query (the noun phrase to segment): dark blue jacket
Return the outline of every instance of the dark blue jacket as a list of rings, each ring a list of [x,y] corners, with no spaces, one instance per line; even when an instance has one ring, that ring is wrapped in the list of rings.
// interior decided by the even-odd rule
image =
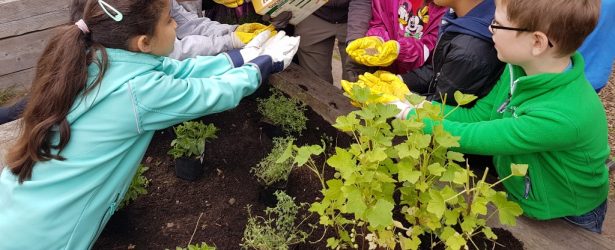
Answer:
[[[463,17],[457,17],[454,12],[447,13],[443,18],[443,24],[441,25],[440,36],[432,57],[431,63],[402,76],[411,91],[427,96],[429,100],[441,101],[441,97],[447,96],[446,104],[456,105],[453,96],[454,92],[458,90],[466,94],[472,94],[481,98],[488,94],[497,81],[504,67],[504,63],[498,60],[496,51],[488,28],[494,16],[495,9],[494,0],[485,0],[474,8]]]

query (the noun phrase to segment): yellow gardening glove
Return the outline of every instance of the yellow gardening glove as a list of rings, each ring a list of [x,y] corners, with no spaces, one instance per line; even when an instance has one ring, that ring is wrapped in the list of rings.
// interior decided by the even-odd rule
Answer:
[[[241,5],[242,5],[244,1],[242,0],[214,0],[214,2],[218,3],[230,8],[236,8]]]
[[[242,43],[246,44],[252,40],[255,36],[264,31],[267,30],[271,31],[271,36],[274,36],[276,33],[274,26],[272,25],[267,26],[263,24],[257,23],[248,23],[238,26],[234,32]]]
[[[359,76],[357,82],[349,82],[345,80],[340,81],[343,89],[349,97],[353,98],[352,93],[353,86],[368,87],[373,95],[380,95],[377,98],[367,101],[366,104],[375,103],[389,103],[394,101],[405,100],[405,96],[409,94],[410,92],[408,88],[398,76],[387,71],[381,71],[379,70],[372,74],[368,72]],[[358,103],[351,101],[352,104],[356,106],[360,106]]]
[[[398,58],[400,47],[398,41],[392,40],[385,42],[380,37],[374,36],[370,36],[357,39],[351,42],[346,48],[347,55],[358,63],[368,66],[373,66],[384,67],[389,66]]]

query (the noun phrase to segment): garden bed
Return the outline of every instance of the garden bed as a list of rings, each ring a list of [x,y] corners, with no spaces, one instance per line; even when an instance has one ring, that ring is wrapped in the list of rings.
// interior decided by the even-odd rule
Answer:
[[[203,117],[203,122],[212,123],[219,128],[218,137],[207,144],[205,155],[205,165],[214,169],[195,182],[186,181],[175,177],[172,158],[166,154],[174,133],[169,129],[157,132],[144,158],[144,164],[150,168],[144,175],[151,180],[147,194],[125,208],[115,213],[95,245],[94,249],[173,249],[177,246],[185,247],[192,238],[192,244],[203,242],[214,245],[219,249],[239,249],[248,215],[246,206],[251,204],[253,213],[261,215],[266,206],[259,199],[259,185],[250,169],[269,153],[272,146],[272,140],[262,128],[261,116],[257,111],[257,103],[254,96],[243,100],[237,108],[219,114]],[[298,138],[297,145],[320,144],[322,139],[335,145],[343,147],[350,145],[350,137],[336,130],[312,110],[308,110],[308,129]],[[294,169],[289,178],[287,192],[301,202],[314,202],[320,195],[320,185],[317,179],[305,168]],[[495,248],[519,249],[523,246],[506,230],[495,230],[500,237],[499,244]],[[315,244],[296,245],[295,249],[326,249],[324,240]],[[319,228],[311,235],[309,240],[315,241],[321,238],[323,229]],[[492,248],[493,242],[478,242],[478,246]],[[317,222],[314,215],[311,222]]]

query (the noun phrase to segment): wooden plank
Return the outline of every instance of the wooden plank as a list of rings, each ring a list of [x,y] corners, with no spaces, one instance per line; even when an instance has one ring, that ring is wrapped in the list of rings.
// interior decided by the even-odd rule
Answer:
[[[533,220],[526,217],[520,217],[517,221],[517,225],[513,227],[500,225],[497,216],[493,216],[488,223],[491,227],[498,227],[503,228],[509,231],[518,239],[523,242],[525,249],[557,250],[563,250],[567,249],[574,250],[580,249],[585,250],[615,249],[615,208],[615,197],[609,197],[607,213],[605,221],[603,225],[603,234],[594,233],[572,225],[561,219],[542,221]]]
[[[55,29],[48,29],[43,31],[31,33],[24,35],[1,40],[0,41],[0,47],[2,50],[0,53],[0,76],[34,67],[39,57]]]
[[[54,27],[68,23],[69,19],[69,9],[67,8],[62,9],[38,15],[32,16],[28,18],[2,23],[0,23],[0,39],[24,34],[36,31],[39,31]]]
[[[0,90],[3,89],[14,86],[17,86],[21,88],[28,89],[31,85],[35,72],[35,68],[31,68],[17,72],[9,73],[10,74],[0,76]]]
[[[309,73],[299,66],[295,64],[291,64],[287,69],[282,72],[272,75],[269,79],[270,84],[274,87],[308,105],[317,113],[330,123],[334,124],[335,120],[338,116],[345,115],[356,109],[349,103],[349,99],[342,95],[343,91],[332,85]]]
[[[71,0],[55,0],[51,1],[45,0],[0,0],[0,24],[16,21],[56,11],[63,9],[66,9],[70,6]]]

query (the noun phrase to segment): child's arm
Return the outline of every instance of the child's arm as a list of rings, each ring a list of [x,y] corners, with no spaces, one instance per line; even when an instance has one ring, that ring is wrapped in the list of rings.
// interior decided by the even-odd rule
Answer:
[[[374,8],[378,6],[372,4],[372,18],[369,22],[369,27],[367,31],[365,36],[377,36],[381,38],[385,41],[387,41],[391,39],[384,24],[384,20],[388,19],[382,15],[389,14],[386,11]]]
[[[369,27],[369,22],[371,18],[372,10],[371,4],[372,6],[371,0],[351,0],[349,4],[348,10],[347,31],[346,41],[341,41],[347,43],[359,38],[364,37]]]
[[[557,111],[551,110],[533,110],[517,117],[511,117],[479,122],[474,122],[468,123],[445,120],[443,124],[445,130],[450,132],[452,135],[460,137],[460,147],[455,150],[465,153],[487,155],[499,155],[503,154],[510,155],[549,151],[559,151],[574,146],[579,129],[575,126],[575,122],[565,116]],[[425,129],[426,133],[431,133],[431,126],[428,120]]]
[[[234,34],[232,34],[217,37],[209,36],[192,35],[184,37],[182,40],[175,39],[174,48],[169,57],[178,60],[183,60],[187,58],[192,58],[198,56],[211,56],[234,49],[235,47],[231,41]]]
[[[260,65],[250,64],[228,70],[220,74],[202,78],[188,77],[177,78],[158,71],[138,77],[128,82],[128,86],[135,114],[138,132],[162,129],[184,121],[223,111],[237,106],[242,98],[254,92],[270,72],[271,57],[263,56]],[[193,64],[198,64],[198,57]],[[196,69],[188,69],[194,72]],[[208,69],[213,70],[210,66]]]
[[[195,58],[191,58],[181,61],[175,60],[170,58],[166,58],[163,60],[159,70],[176,79],[197,78],[202,78],[220,75],[231,69],[243,65],[238,62],[235,65],[227,52],[216,56],[200,56]],[[229,52],[232,54],[235,52]]]
[[[493,45],[486,42],[477,42],[476,39],[465,39],[468,37],[458,37],[447,50],[449,50],[439,71],[433,73],[437,75],[429,92],[437,95],[435,100],[439,100],[439,96],[448,95],[447,104],[456,105],[453,97],[454,91],[459,91],[465,94],[472,94],[481,98],[489,93],[491,89],[495,84],[502,71],[504,64],[497,59],[497,52],[493,49]],[[463,42],[473,41],[473,44],[468,44],[462,47]]]

